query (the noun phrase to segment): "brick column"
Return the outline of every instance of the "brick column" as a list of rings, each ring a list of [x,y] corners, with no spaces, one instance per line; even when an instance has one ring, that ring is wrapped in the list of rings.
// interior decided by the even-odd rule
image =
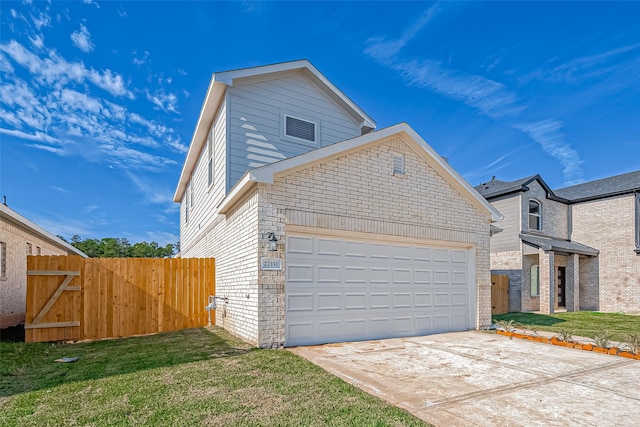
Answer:
[[[540,312],[544,314],[554,314],[554,305],[556,290],[555,258],[553,251],[545,251],[539,248],[539,275],[540,297]]]
[[[566,305],[567,311],[580,311],[579,296],[579,275],[580,271],[579,264],[580,263],[578,254],[572,254],[567,257],[566,282]]]

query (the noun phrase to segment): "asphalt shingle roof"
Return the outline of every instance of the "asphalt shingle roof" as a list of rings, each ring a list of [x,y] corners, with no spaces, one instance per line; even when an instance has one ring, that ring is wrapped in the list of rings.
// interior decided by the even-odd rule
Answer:
[[[536,175],[512,181],[504,181],[495,179],[477,186],[475,188],[483,197],[487,198],[503,194],[507,194],[512,192],[524,190],[525,185],[535,179],[537,175]]]
[[[640,190],[640,170],[632,172],[567,187],[553,191],[555,195],[572,201],[576,201],[586,199],[598,198],[603,196],[627,193]]]

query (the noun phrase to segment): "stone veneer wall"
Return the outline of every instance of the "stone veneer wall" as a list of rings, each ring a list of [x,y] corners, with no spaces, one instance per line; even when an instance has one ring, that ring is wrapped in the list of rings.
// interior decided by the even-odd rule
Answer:
[[[459,243],[475,247],[477,294],[477,309],[475,322],[478,329],[491,324],[491,285],[489,263],[489,217],[473,205],[428,165],[428,163],[400,138],[396,137],[360,149],[275,179],[272,185],[260,184],[259,228],[260,232],[259,256],[278,256],[284,258],[287,225],[292,225],[398,236]],[[259,345],[265,347],[283,345],[285,331],[285,264],[283,272],[260,272]],[[393,156],[404,154],[406,174],[401,176],[392,176]],[[274,230],[279,241],[278,253],[269,252],[264,234]]]

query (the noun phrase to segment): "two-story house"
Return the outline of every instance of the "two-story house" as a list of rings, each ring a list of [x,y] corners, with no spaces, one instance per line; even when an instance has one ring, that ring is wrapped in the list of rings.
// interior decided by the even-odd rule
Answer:
[[[248,342],[264,347],[370,339],[479,328],[490,324],[489,224],[501,215],[406,123],[375,131],[376,122],[306,60],[215,73],[211,79],[173,200],[180,203],[181,257],[216,257],[216,295],[225,298],[216,311],[216,323]]]
[[[586,310],[640,312],[640,171],[637,171],[555,190],[551,190],[539,175],[508,182],[494,179],[475,188],[504,215],[504,219],[498,226],[503,230],[491,236],[491,273],[508,275],[510,279],[510,311],[539,311],[552,314],[556,308],[565,308],[569,311]]]

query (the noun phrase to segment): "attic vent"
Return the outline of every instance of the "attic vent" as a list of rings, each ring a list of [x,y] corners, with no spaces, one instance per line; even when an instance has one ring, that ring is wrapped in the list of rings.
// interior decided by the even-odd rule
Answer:
[[[393,160],[393,175],[395,176],[400,175],[404,175],[405,173],[405,160],[404,155],[400,154],[401,155],[394,155]]]
[[[291,137],[302,139],[306,141],[312,142],[316,142],[316,124],[312,122],[296,118],[291,116],[285,115],[285,135]]]

